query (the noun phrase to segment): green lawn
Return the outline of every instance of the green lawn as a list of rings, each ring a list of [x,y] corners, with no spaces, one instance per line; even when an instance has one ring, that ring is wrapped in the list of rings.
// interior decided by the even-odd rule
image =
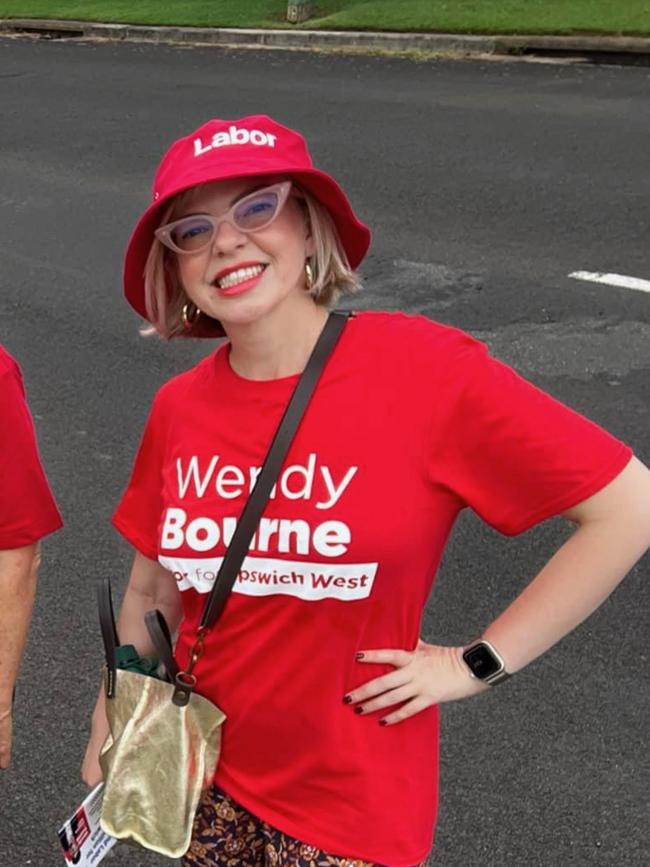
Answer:
[[[352,0],[320,0],[317,5],[317,16],[301,26],[316,29],[360,29],[464,32],[535,33],[574,33],[578,32],[634,34],[650,34],[650,0],[375,0],[371,3]],[[285,22],[287,0],[57,0],[0,0],[0,17],[37,17],[148,24],[166,24],[208,26],[258,27],[292,26]]]

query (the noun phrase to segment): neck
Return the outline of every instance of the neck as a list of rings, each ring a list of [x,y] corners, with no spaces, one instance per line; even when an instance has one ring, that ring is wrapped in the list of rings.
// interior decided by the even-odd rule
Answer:
[[[270,380],[294,375],[302,372],[323,328],[328,316],[327,308],[315,304],[311,298],[305,298],[306,303],[287,311],[275,311],[261,321],[243,325],[225,326],[231,344],[230,365],[238,375],[250,380]]]

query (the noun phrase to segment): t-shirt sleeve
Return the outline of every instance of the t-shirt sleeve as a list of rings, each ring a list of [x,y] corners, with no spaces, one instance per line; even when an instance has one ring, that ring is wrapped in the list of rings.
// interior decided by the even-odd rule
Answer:
[[[130,479],[112,519],[114,526],[128,542],[149,559],[157,560],[159,528],[163,507],[163,461],[165,434],[163,419],[158,396],[154,401],[136,456]]]
[[[0,549],[6,550],[24,547],[32,544],[61,527],[62,521],[40,460],[33,422],[26,402],[22,378],[18,368],[12,364],[0,372],[0,402],[1,412],[0,435]]]
[[[464,334],[458,350],[447,366],[446,379],[452,398],[432,463],[432,472],[437,480],[454,492],[464,505],[469,506],[489,524],[506,535],[515,535],[576,505],[599,491],[620,473],[632,457],[631,449],[597,425],[525,380],[508,366],[490,357],[485,346]]]

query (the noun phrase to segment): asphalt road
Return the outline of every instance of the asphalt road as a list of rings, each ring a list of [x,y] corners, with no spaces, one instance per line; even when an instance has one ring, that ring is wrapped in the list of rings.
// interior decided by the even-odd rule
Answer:
[[[38,601],[18,693],[14,766],[0,776],[0,866],[61,864],[55,829],[84,794],[78,772],[101,665],[93,583],[107,574],[123,585],[131,555],[107,523],[125,481],[152,394],[158,385],[207,351],[206,345],[167,345],[143,338],[120,294],[121,254],[132,223],[146,202],[154,164],[169,141],[209,117],[266,112],[306,133],[316,158],[338,177],[376,233],[358,306],[414,311],[469,329],[539,385],[599,421],[650,459],[649,390],[650,295],[569,280],[573,270],[611,271],[648,279],[650,75],[647,69],[484,62],[427,62],[314,54],[0,40],[0,339],[22,362],[47,468],[68,527],[46,543]],[[442,808],[432,864],[442,867],[555,867],[567,865],[638,867],[648,862],[647,682],[647,559],[597,614],[541,661],[487,696],[443,709]],[[504,540],[469,514],[459,522],[426,614],[425,638],[466,643],[507,603],[568,532],[554,521],[515,540]],[[158,865],[162,859],[123,849],[107,864]]]

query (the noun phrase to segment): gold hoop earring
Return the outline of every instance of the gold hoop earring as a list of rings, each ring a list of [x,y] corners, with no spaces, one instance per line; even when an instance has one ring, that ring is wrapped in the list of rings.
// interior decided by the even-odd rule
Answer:
[[[191,302],[187,302],[182,306],[181,317],[182,323],[184,330],[189,331],[197,321],[201,314],[201,311]]]
[[[312,267],[308,261],[306,261],[304,266],[306,283],[306,287],[307,291],[311,291],[313,287],[314,281],[314,275]]]

